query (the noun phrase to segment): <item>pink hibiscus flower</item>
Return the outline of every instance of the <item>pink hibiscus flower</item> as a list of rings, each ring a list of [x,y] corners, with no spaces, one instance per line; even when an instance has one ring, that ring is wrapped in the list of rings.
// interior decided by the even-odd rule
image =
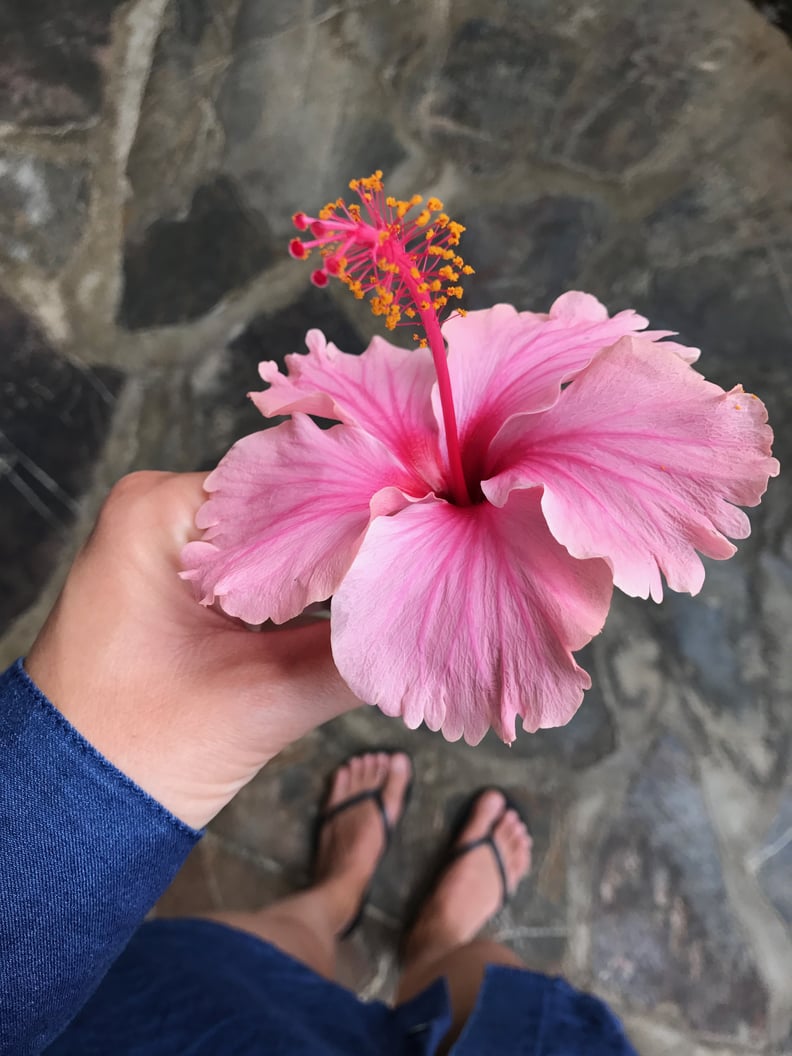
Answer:
[[[411,299],[429,345],[407,351],[376,337],[361,356],[344,354],[315,329],[307,334],[308,353],[287,356],[285,376],[272,361],[259,366],[268,390],[250,395],[264,416],[291,414],[291,420],[238,441],[206,482],[209,498],[196,519],[205,536],[184,549],[185,577],[194,581],[201,600],[251,624],[288,621],[310,604],[332,596],[332,649],[339,672],[357,695],[414,728],[422,722],[449,738],[478,743],[491,725],[504,741],[512,742],[518,717],[527,731],[568,722],[591,681],[572,655],[603,628],[614,584],[629,595],[662,599],[662,575],[673,590],[698,592],[705,574],[698,554],[727,559],[751,528],[739,505],[755,506],[779,465],[769,454],[772,437],[762,402],[738,388],[725,392],[691,368],[698,351],[664,340],[668,333],[643,331],[648,321],[628,310],[611,317],[595,297],[574,291],[559,298],[546,315],[518,311],[508,305],[451,317],[439,329],[437,274],[452,284],[462,265],[454,250],[460,228],[422,213],[414,230],[399,224],[413,203],[371,202],[368,218],[336,202],[315,220],[298,215],[298,227],[311,227],[317,245],[332,247],[314,281],[341,273],[356,293],[372,257],[380,269],[369,283],[389,324],[395,324]],[[322,431],[308,415],[322,415],[340,423]],[[429,228],[417,252],[409,241]],[[395,231],[394,250],[388,241],[381,230]]]

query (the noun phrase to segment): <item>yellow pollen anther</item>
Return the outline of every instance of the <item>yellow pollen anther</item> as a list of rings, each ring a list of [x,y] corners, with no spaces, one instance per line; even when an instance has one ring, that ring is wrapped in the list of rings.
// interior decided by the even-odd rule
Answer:
[[[315,219],[301,212],[296,214],[298,230],[311,229],[311,235],[299,247],[291,246],[293,256],[307,257],[313,247],[322,255],[324,278],[336,277],[342,280],[356,299],[368,298],[373,314],[383,317],[389,330],[405,320],[421,318],[428,328],[427,312],[438,313],[449,304],[449,299],[463,297],[460,275],[473,274],[473,269],[465,264],[455,248],[465,227],[448,216],[440,199],[433,195],[425,202],[419,193],[404,200],[384,193],[382,170],[377,170],[369,176],[350,180],[349,187],[357,195],[357,202],[348,205],[341,197],[324,205]],[[413,208],[417,214],[410,220],[404,219]],[[416,337],[424,347],[427,341]]]

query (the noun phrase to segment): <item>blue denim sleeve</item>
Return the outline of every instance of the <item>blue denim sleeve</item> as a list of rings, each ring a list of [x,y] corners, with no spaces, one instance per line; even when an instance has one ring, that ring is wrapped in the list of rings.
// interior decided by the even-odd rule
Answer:
[[[168,885],[201,834],[180,821],[111,764],[78,733],[27,676],[20,659],[0,677],[0,1053],[21,1056],[38,1053],[59,1034],[87,1000],[157,898]]]

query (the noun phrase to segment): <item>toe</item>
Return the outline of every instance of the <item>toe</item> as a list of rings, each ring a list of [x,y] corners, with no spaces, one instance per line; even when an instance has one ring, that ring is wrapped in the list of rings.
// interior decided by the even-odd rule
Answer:
[[[530,857],[531,839],[526,827],[515,810],[508,809],[496,826],[493,835],[501,854],[508,881],[509,890],[511,894],[528,872],[530,865]]]
[[[460,838],[460,842],[464,843],[471,842],[487,835],[502,816],[505,804],[505,799],[502,793],[495,789],[488,789],[479,796],[473,807],[470,818]]]
[[[384,754],[384,764],[386,771],[386,776],[383,783],[382,798],[391,827],[398,821],[403,810],[405,796],[412,774],[412,765],[408,756],[403,753],[396,753],[391,756]]]
[[[378,776],[378,755],[375,753],[366,753],[362,758],[361,778],[365,788],[373,788],[377,786]]]
[[[365,785],[365,776],[366,760],[364,756],[355,756],[349,761],[350,777],[350,792],[354,793],[360,791]]]
[[[330,793],[327,800],[327,807],[333,807],[347,798],[349,794],[350,783],[351,779],[351,771],[350,766],[345,764],[339,767],[335,772],[332,779]]]
[[[388,772],[390,768],[391,757],[385,752],[378,752],[374,757],[374,778],[377,783],[377,788],[382,788],[388,778]]]

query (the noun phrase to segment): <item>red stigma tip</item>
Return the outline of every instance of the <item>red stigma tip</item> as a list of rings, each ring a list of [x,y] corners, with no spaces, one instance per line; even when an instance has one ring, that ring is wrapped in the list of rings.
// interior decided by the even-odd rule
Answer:
[[[325,264],[324,266],[327,273],[332,276],[338,276],[341,270],[341,265],[337,257],[329,256],[325,259]]]
[[[292,257],[296,259],[305,259],[308,255],[308,251],[299,238],[294,238],[289,243],[289,252]]]
[[[328,283],[328,275],[324,270],[316,269],[311,273],[311,282],[318,287],[325,287]]]
[[[307,230],[309,226],[309,220],[307,216],[304,212],[296,212],[292,218],[294,225],[298,230],[303,231]]]
[[[315,220],[310,223],[310,230],[315,237],[320,238],[326,233],[327,227],[325,223],[320,220]]]

